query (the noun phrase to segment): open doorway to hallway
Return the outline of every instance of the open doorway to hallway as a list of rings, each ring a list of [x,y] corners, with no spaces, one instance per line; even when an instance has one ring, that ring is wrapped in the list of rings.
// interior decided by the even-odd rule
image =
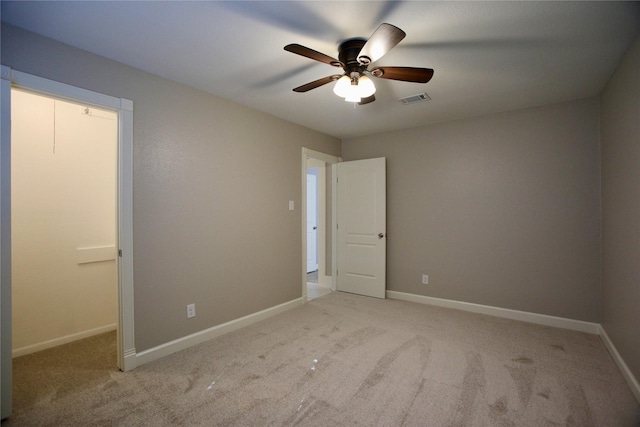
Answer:
[[[328,188],[327,181],[331,175],[330,165],[322,160],[314,158],[307,158],[306,163],[306,285],[307,301],[331,293],[331,281],[330,262],[326,261],[331,258],[331,246],[327,244],[328,228],[330,215],[327,211]]]

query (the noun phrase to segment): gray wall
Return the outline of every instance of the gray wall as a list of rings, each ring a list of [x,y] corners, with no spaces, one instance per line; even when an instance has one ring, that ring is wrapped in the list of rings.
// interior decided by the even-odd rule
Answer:
[[[602,95],[602,143],[603,285],[602,326],[636,378],[640,380],[640,78],[640,38],[638,36],[615,73],[608,83]]]
[[[167,80],[4,24],[2,28],[2,63],[17,70],[113,96],[134,100],[134,164],[133,168],[135,325],[136,349],[141,351],[187,335],[300,297],[302,293],[301,272],[302,258],[301,211],[288,211],[288,200],[294,200],[296,207],[301,207],[301,146],[334,155],[340,155],[339,140]],[[186,320],[186,304],[196,302],[197,317]]]
[[[387,288],[391,290],[595,322],[600,320],[600,232],[599,99],[589,99],[570,103],[506,113],[343,141],[342,153],[345,160],[387,157]],[[421,285],[422,273],[430,275],[430,285]]]

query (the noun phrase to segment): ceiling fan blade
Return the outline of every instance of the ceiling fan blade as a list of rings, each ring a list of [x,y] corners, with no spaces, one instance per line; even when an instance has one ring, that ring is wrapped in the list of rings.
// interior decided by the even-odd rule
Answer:
[[[422,83],[426,83],[430,81],[434,73],[433,69],[426,68],[404,67],[380,67],[372,70],[371,74],[376,77],[380,78],[411,82]]]
[[[306,47],[298,44],[290,44],[286,46],[285,45],[284,50],[318,61],[324,63],[334,66],[339,67],[340,65],[339,61],[329,56]]]
[[[376,30],[367,41],[358,55],[358,62],[363,65],[368,65],[378,60],[400,42],[406,35],[404,31],[388,23],[382,23]]]
[[[375,95],[371,95],[371,96],[364,98],[362,98],[358,105],[364,105],[375,101]]]
[[[293,89],[294,92],[300,92],[298,93],[306,92],[331,82],[339,79],[343,75],[332,75],[314,81],[300,86]]]

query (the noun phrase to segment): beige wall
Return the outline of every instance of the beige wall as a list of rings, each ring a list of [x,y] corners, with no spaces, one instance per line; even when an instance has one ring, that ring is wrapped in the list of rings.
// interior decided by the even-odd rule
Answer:
[[[116,204],[116,164],[117,118],[115,113],[91,108],[86,115],[83,106],[19,91],[12,92],[12,271],[13,353],[24,354],[41,349],[50,341],[58,344],[115,326],[117,319],[117,273],[115,260]],[[113,246],[112,260],[78,264],[78,249]]]
[[[3,24],[2,29],[2,64],[28,73],[113,96],[131,99],[134,103],[134,164],[133,168],[135,328],[137,351],[142,351],[181,337],[301,297],[302,238],[301,233],[301,148],[305,146],[317,151],[340,155],[339,140],[187,87]],[[186,306],[195,302],[197,317],[186,319]],[[292,212],[288,210],[288,200],[294,200],[297,208]]]
[[[640,78],[640,36],[632,45],[617,70],[608,83],[602,95],[602,142],[603,286],[602,323],[607,334],[636,378],[640,379],[640,208]]]
[[[588,321],[600,321],[600,200],[598,99],[590,99],[570,103],[507,113],[343,141],[343,159],[348,160],[379,157],[387,157],[387,288],[391,290]],[[430,285],[421,285],[422,273],[429,275]]]

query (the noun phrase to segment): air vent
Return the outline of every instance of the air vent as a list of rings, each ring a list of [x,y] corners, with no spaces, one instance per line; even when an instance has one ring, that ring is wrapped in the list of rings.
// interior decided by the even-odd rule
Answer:
[[[426,93],[416,94],[418,95],[409,96],[398,100],[402,103],[406,105],[413,104],[421,102],[428,101],[431,99]]]

